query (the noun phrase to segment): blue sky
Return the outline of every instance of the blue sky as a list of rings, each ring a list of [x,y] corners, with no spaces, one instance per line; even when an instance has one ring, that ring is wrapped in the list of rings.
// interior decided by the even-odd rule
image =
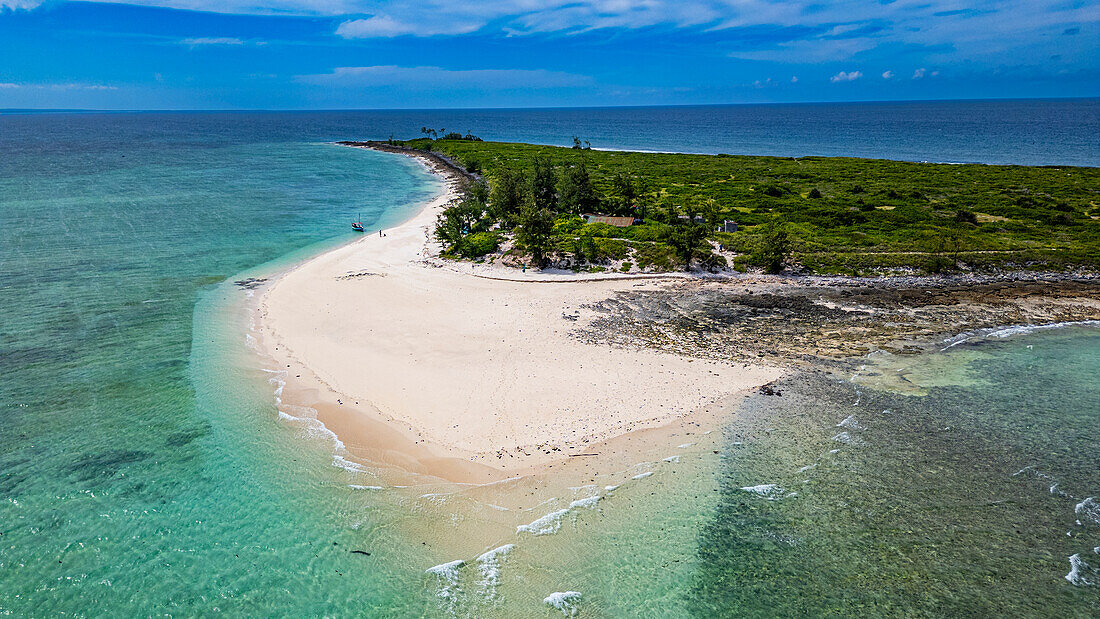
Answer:
[[[195,109],[285,109],[584,106],[983,98],[1100,96],[1100,1],[1017,0],[960,2],[953,0],[411,0],[126,0],[108,3],[49,0],[0,0],[0,108]]]

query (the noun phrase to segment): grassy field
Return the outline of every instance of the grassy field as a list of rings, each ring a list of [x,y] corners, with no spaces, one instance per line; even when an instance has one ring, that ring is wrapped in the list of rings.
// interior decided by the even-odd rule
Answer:
[[[553,170],[557,190],[550,253],[555,257],[571,256],[575,265],[628,264],[632,269],[663,270],[683,267],[683,257],[674,250],[676,230],[689,223],[683,216],[704,216],[706,241],[722,247],[731,267],[751,268],[766,231],[780,225],[790,240],[784,263],[795,270],[827,273],[936,272],[957,269],[1067,269],[1100,266],[1100,168],[932,164],[849,158],[806,157],[795,158],[619,152],[449,139],[419,139],[399,144],[442,153],[494,184],[510,174],[526,182],[535,175],[536,161]],[[647,224],[626,229],[580,222],[563,203],[576,192],[561,183],[583,164],[594,190],[597,212],[644,217]],[[715,232],[716,222],[735,220],[741,229],[732,234]]]

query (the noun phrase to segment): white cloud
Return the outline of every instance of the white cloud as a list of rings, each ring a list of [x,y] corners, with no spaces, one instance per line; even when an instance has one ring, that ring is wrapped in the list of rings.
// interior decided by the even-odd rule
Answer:
[[[95,84],[69,83],[0,83],[0,88],[5,89],[34,89],[65,90],[90,90],[97,91],[118,90],[118,87],[114,86]]]
[[[520,36],[544,33],[573,34],[600,29],[695,28],[717,37],[726,29],[762,27],[776,36],[762,42],[755,36],[742,38],[731,32],[725,45],[739,45],[729,55],[746,60],[796,64],[865,63],[864,56],[876,49],[908,50],[922,57],[914,62],[943,66],[966,59],[972,66],[1018,64],[1021,58],[1041,58],[1055,53],[1066,54],[1065,62],[1094,63],[1100,52],[1100,38],[1080,36],[1067,52],[1064,37],[1051,36],[1077,27],[1088,33],[1100,20],[1095,1],[1031,0],[911,0],[687,0],[97,0],[111,2],[233,14],[337,16],[335,31],[345,38],[459,35],[483,30],[501,35]],[[0,0],[0,10],[38,7],[45,0]]]
[[[917,80],[915,79],[920,79],[924,77],[926,73],[926,68],[917,68],[914,72],[912,79]]]
[[[482,26],[475,22],[461,22],[457,21],[426,27],[423,22],[406,23],[395,19],[387,15],[376,15],[369,18],[346,21],[340,24],[336,30],[336,34],[345,38],[394,37],[404,35],[437,34],[465,34],[476,30]]]
[[[888,80],[894,77],[895,75],[893,71],[889,70],[886,71],[882,73],[882,78]]]
[[[0,12],[6,9],[15,10],[23,9],[24,10],[29,10],[35,8],[43,3],[44,0],[0,0]]]
[[[863,76],[862,72],[858,71],[847,72],[841,71],[830,78],[830,81],[834,83],[855,81]]]
[[[180,41],[181,44],[190,46],[221,45],[244,45],[245,43],[242,39],[233,37],[200,37],[196,38],[187,38]]]
[[[428,89],[443,88],[497,89],[580,87],[593,84],[590,76],[545,70],[505,69],[472,69],[454,70],[433,66],[404,67],[392,65],[357,67],[337,67],[332,73],[297,76],[299,81],[307,83],[349,87],[397,86]]]
[[[818,63],[844,61],[861,52],[874,48],[879,42],[870,38],[832,39],[819,39],[815,38],[781,43],[770,49],[737,51],[731,52],[729,56],[742,59],[788,63]]]

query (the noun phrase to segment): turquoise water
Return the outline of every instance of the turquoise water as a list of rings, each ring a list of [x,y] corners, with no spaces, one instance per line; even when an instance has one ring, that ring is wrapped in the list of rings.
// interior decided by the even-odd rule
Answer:
[[[329,466],[332,457],[277,423],[269,384],[245,363],[243,291],[225,279],[276,259],[282,262],[351,238],[347,223],[360,213],[369,224],[390,224],[437,190],[437,182],[410,160],[320,143],[269,143],[260,136],[243,136],[239,144],[175,143],[149,145],[135,139],[131,151],[53,153],[36,161],[30,149],[20,152],[28,173],[0,177],[0,307],[4,307],[0,340],[0,612],[46,616],[65,610],[97,615],[300,612],[353,614],[368,608],[424,604],[406,593],[422,587],[391,583],[406,576],[348,553],[348,511],[369,520],[353,497],[325,492],[345,472]],[[373,560],[398,567],[408,562],[384,558],[402,546],[382,543]]]
[[[321,430],[279,419],[268,373],[248,350],[248,291],[233,281],[270,275],[306,256],[351,239],[347,223],[358,215],[371,226],[391,226],[438,189],[437,181],[408,159],[327,144],[334,127],[287,114],[235,123],[231,115],[115,116],[99,124],[66,116],[20,124],[8,117],[0,138],[0,367],[0,614],[123,616],[172,615],[429,616],[561,616],[542,599],[555,591],[581,591],[576,607],[583,616],[894,615],[1094,615],[1098,613],[1100,525],[1091,497],[1100,496],[1100,334],[1072,328],[968,343],[922,358],[871,358],[855,377],[792,376],[781,397],[757,396],[745,403],[724,433],[694,436],[615,473],[576,481],[585,486],[529,501],[543,481],[433,496],[434,488],[349,489],[377,483],[370,471],[334,466],[333,443]],[[599,502],[569,510],[553,534],[534,536],[515,529],[596,493]],[[512,543],[495,585],[486,588],[478,552]],[[461,558],[469,563],[450,575],[425,573],[430,566]],[[451,549],[487,531],[492,539],[463,555]],[[497,511],[509,499],[523,510]]]

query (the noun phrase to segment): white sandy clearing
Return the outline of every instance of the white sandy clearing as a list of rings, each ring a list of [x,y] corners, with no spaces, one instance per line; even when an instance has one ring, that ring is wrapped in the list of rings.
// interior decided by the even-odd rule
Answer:
[[[569,334],[593,315],[581,306],[638,287],[639,281],[537,281],[538,273],[500,272],[524,281],[493,280],[433,265],[434,245],[428,243],[428,232],[439,210],[454,196],[450,192],[433,201],[413,219],[379,237],[377,232],[306,262],[277,279],[260,298],[258,327],[267,352],[296,373],[311,372],[329,391],[326,400],[367,401],[392,420],[414,430],[420,438],[498,468],[509,463],[491,454],[539,445],[573,446],[586,444],[638,428],[663,424],[733,393],[773,381],[783,373],[779,368],[694,360],[651,350],[630,350],[583,343]],[[562,318],[580,313],[578,321]]]

